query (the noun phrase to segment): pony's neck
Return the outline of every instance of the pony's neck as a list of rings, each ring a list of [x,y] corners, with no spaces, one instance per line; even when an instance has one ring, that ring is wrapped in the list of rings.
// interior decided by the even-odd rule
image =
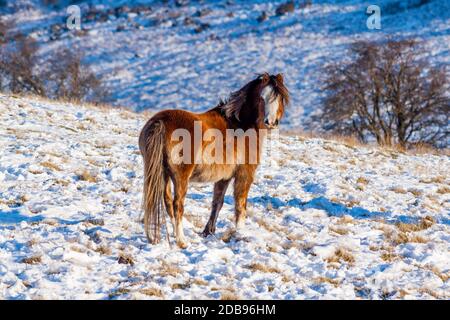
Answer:
[[[260,119],[260,113],[258,109],[258,105],[254,102],[252,101],[248,101],[250,102],[245,102],[243,106],[239,115],[239,119],[238,124],[239,128],[246,129],[261,129],[262,127],[262,119]]]

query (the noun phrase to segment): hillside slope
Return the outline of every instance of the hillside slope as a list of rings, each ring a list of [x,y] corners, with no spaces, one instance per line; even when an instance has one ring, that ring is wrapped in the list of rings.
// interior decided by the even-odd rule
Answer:
[[[190,110],[206,110],[217,104],[220,97],[227,97],[230,92],[238,89],[261,72],[284,73],[292,96],[293,103],[284,122],[285,127],[310,127],[311,116],[317,113],[324,93],[320,90],[323,67],[330,62],[348,58],[346,50],[353,42],[361,40],[381,41],[391,36],[395,39],[414,38],[422,41],[428,59],[435,65],[448,65],[450,61],[449,47],[450,39],[450,2],[438,0],[380,0],[376,2],[381,8],[382,30],[369,30],[366,25],[368,7],[374,1],[350,0],[313,0],[311,5],[300,9],[300,4],[307,1],[298,1],[294,11],[279,17],[276,13],[277,7],[288,0],[178,1],[189,5],[176,6],[173,1],[148,0],[130,1],[93,0],[75,1],[81,8],[81,31],[77,33],[66,28],[68,1],[58,1],[60,6],[46,6],[39,0],[8,1],[8,6],[0,9],[0,15],[15,22],[18,29],[33,36],[42,45],[39,53],[42,60],[48,59],[59,47],[84,55],[96,74],[101,75],[111,93],[111,102],[117,105],[130,107],[136,110],[178,108]],[[258,19],[265,11],[267,19],[259,24]]]
[[[347,299],[450,298],[449,278],[450,244],[449,222],[450,196],[449,157],[423,154],[415,156],[376,148],[354,146],[327,140],[285,136],[278,142],[281,157],[266,162],[259,170],[256,181],[250,192],[247,231],[232,235],[233,201],[229,191],[219,219],[216,237],[205,239],[198,235],[209,217],[212,186],[200,184],[190,186],[186,203],[185,233],[191,245],[183,251],[164,242],[155,246],[148,245],[144,235],[140,211],[142,166],[137,144],[137,135],[145,120],[142,115],[116,109],[105,109],[0,95],[0,299],[24,299],[55,298],[62,299],[229,298],[276,299],[332,298]]]

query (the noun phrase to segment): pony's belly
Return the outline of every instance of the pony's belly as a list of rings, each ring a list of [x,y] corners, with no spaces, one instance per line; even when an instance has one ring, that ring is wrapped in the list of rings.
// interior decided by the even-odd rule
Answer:
[[[216,182],[222,180],[228,180],[233,176],[236,166],[231,164],[227,165],[228,164],[213,164],[209,165],[203,164],[205,165],[196,165],[190,180],[194,182]]]

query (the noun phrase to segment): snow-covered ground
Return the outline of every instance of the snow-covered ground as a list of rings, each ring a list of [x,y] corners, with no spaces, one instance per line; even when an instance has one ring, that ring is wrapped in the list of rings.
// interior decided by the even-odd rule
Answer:
[[[81,8],[81,32],[69,31],[66,26],[68,1],[57,1],[67,5],[43,6],[40,0],[9,1],[9,7],[0,10],[0,14],[16,22],[18,28],[36,38],[41,45],[40,53],[43,59],[50,57],[56,48],[67,48],[83,54],[96,73],[102,76],[111,92],[111,103],[139,110],[147,109],[158,110],[169,108],[179,108],[191,110],[206,110],[216,105],[219,99],[236,90],[263,71],[284,73],[293,101],[283,126],[311,129],[311,116],[317,114],[323,93],[320,89],[323,65],[347,57],[347,46],[358,40],[377,40],[413,38],[423,41],[428,58],[434,65],[450,64],[450,2],[439,0],[312,0],[310,6],[300,9],[300,4],[307,1],[297,0],[295,12],[280,16],[275,15],[277,7],[286,0],[263,1],[259,0],[226,0],[180,1],[189,5],[177,6],[170,0],[165,4],[159,0],[119,1],[103,0],[75,1]],[[381,7],[381,30],[370,30],[366,27],[367,7],[374,4]],[[265,11],[268,19],[259,24],[258,19]],[[196,33],[199,26],[205,30]],[[138,5],[144,5],[133,11]]]
[[[213,186],[200,184],[190,186],[186,202],[185,231],[191,246],[183,250],[164,242],[154,246],[148,244],[144,235],[140,208],[142,176],[142,163],[137,144],[137,135],[148,115],[117,109],[106,109],[0,95],[0,299],[130,299],[177,298],[326,299],[398,299],[402,298],[449,299],[450,253],[450,194],[449,157],[444,155],[414,155],[354,144],[293,136],[281,136],[278,146],[282,156],[260,167],[249,197],[249,215],[245,232],[232,234],[233,204],[232,196],[228,194],[219,217],[216,237],[205,239],[198,235],[208,218]]]

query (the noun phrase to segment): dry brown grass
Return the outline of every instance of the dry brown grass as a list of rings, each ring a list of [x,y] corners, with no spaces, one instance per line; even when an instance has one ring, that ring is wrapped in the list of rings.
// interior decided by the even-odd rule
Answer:
[[[186,212],[183,217],[197,228],[200,229],[204,227],[204,223],[201,215],[192,213],[193,212]]]
[[[183,290],[189,288],[191,286],[191,282],[187,281],[189,282],[183,283],[177,283],[171,284],[171,287],[174,291],[175,289],[179,289]]]
[[[62,171],[62,169],[57,165],[49,161],[44,161],[46,162],[41,162],[40,165],[49,169],[56,171]]]
[[[348,136],[330,133],[322,133],[308,132],[297,130],[286,130],[281,133],[284,135],[297,136],[303,141],[310,139],[318,138],[331,141],[334,141],[344,145],[352,149],[355,149],[363,147],[370,148],[374,148],[379,150],[390,151],[392,156],[393,152],[412,155],[432,154],[433,155],[450,155],[450,148],[438,149],[424,143],[422,144],[418,143],[411,147],[407,149],[399,145],[388,146],[384,146],[366,143],[361,142],[356,136]]]
[[[42,262],[42,257],[38,255],[34,256],[28,257],[22,259],[21,262],[26,264],[30,264],[33,265],[38,264]]]
[[[450,272],[444,273],[440,271],[437,267],[433,266],[428,266],[428,269],[434,273],[437,276],[445,283],[446,282],[450,279]]]
[[[434,218],[430,216],[427,216],[423,218],[416,224],[408,223],[402,223],[400,222],[396,224],[396,227],[402,232],[413,232],[425,230],[429,228],[433,225],[435,224],[435,222]]]
[[[35,175],[42,174],[43,172],[42,170],[34,169],[29,169],[28,172]]]
[[[160,268],[159,273],[160,275],[165,276],[171,276],[175,277],[179,274],[183,272],[182,271],[179,267],[174,264],[170,264],[167,262],[163,261]]]
[[[367,178],[363,177],[359,177],[356,182],[359,184],[367,185],[369,182],[369,180]]]
[[[229,291],[223,291],[222,290],[220,299],[223,300],[240,300],[241,298],[235,292]]]
[[[128,264],[133,266],[134,265],[134,261],[131,255],[127,254],[122,252],[122,253],[119,254],[118,261],[119,264]]]
[[[354,224],[355,222],[355,221],[352,216],[347,215],[345,215],[341,217],[336,221],[336,224],[340,225],[347,224]]]
[[[278,247],[276,245],[270,244],[266,244],[266,248],[268,252],[276,253],[280,251]]]
[[[329,226],[329,230],[332,232],[336,233],[340,235],[347,235],[349,232],[349,230],[343,227],[335,227],[331,226],[330,228]]]
[[[33,238],[27,242],[27,244],[30,248],[31,247],[37,244],[38,243],[39,243],[37,239]]]
[[[267,222],[267,220],[263,218],[257,218],[256,221],[258,225],[270,232],[281,233],[287,233],[288,229],[286,227],[272,223]]]
[[[98,247],[97,246],[97,250],[96,248],[95,251],[101,254],[106,255],[110,255],[112,254],[112,250],[108,247],[103,245]]]
[[[224,233],[221,239],[222,239],[223,242],[228,243],[233,239],[236,233],[236,231],[231,229],[224,232]]]
[[[418,197],[422,195],[423,193],[424,192],[418,189],[412,188],[411,188],[407,190],[409,191],[408,192],[412,193],[414,196]]]
[[[381,259],[387,262],[391,262],[399,259],[400,258],[399,255],[396,254],[392,252],[383,252],[381,255]]]
[[[64,186],[67,186],[71,183],[67,180],[60,179],[56,179],[55,178],[54,183],[57,184]]]
[[[394,192],[397,193],[401,194],[405,194],[409,191],[406,191],[404,188],[400,187],[393,187],[389,190]]]
[[[432,226],[436,222],[430,217],[428,216],[420,220],[417,224],[398,223],[396,224],[397,230],[390,228],[384,226],[380,228],[384,233],[386,239],[394,245],[409,243],[427,243],[428,241],[425,237],[415,234],[415,232],[424,230]]]
[[[81,246],[77,244],[78,245],[74,245],[70,246],[70,249],[73,251],[80,253],[86,253],[87,251],[87,249],[86,248]]]
[[[423,178],[418,181],[421,183],[429,184],[436,183],[443,183],[445,182],[445,178],[442,176],[436,176],[434,177],[429,177]]]
[[[419,287],[418,292],[423,294],[427,294],[431,296],[436,299],[440,299],[442,298],[441,295],[434,291],[428,288],[420,288]]]
[[[143,288],[145,289],[140,289],[139,292],[145,295],[149,296],[153,296],[157,297],[164,298],[164,294],[163,293],[160,289],[154,288]]]
[[[355,262],[355,258],[354,257],[350,252],[343,248],[338,248],[332,256],[327,258],[326,261],[329,263],[340,263],[345,262],[351,265],[352,264]]]
[[[192,280],[191,283],[199,286],[207,286],[209,283],[208,282],[204,280],[199,278],[196,278]]]
[[[436,192],[440,194],[446,194],[450,193],[450,187],[446,186],[442,186],[444,187],[439,187]]]
[[[119,288],[109,293],[109,298],[111,299],[122,295],[127,294],[130,292],[130,289],[124,288]]]
[[[83,170],[77,174],[78,179],[82,181],[85,181],[93,183],[97,182],[97,177],[92,173],[87,170]]]
[[[337,279],[333,279],[328,277],[321,276],[314,279],[314,282],[319,284],[322,283],[327,283],[331,284],[336,287],[338,287],[340,283],[341,282]]]
[[[244,267],[253,271],[259,271],[265,273],[280,273],[280,270],[274,267],[267,266],[260,263],[255,262],[245,266]]]

